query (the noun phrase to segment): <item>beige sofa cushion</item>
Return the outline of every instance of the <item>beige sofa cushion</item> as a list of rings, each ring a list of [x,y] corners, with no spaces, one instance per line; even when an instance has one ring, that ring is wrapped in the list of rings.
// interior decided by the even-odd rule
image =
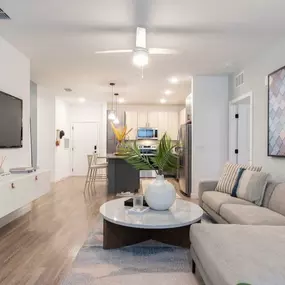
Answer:
[[[277,225],[275,226],[281,225],[285,226],[285,217],[282,215],[266,208],[261,207],[254,205],[245,205],[223,204],[220,209],[220,214],[227,222],[231,224],[254,225]]]
[[[254,285],[285,285],[285,264],[284,260],[285,252],[285,227],[275,226],[224,225],[196,224],[191,226],[190,235],[192,246],[203,268],[212,284],[225,285],[232,285],[244,282]]]
[[[263,200],[262,205],[264,207],[268,208],[269,203],[274,190],[275,190],[275,187],[280,183],[269,181],[271,182],[268,182],[266,187]]]
[[[213,210],[217,213],[219,213],[221,205],[226,204],[238,204],[249,205],[253,205],[253,204],[245,200],[244,200],[237,198],[231,197],[229,194],[223,193],[216,191],[206,191],[208,192],[204,192],[202,196],[202,201],[206,204]]]
[[[281,183],[277,185],[276,186],[271,196],[268,204],[268,208],[285,216],[285,183]]]

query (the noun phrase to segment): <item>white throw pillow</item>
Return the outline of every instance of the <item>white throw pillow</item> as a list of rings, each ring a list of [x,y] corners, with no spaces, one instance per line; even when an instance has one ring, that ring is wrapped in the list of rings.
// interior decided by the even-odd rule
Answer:
[[[253,171],[242,169],[239,170],[243,173],[241,173],[239,181],[236,182],[237,184],[236,190],[233,191],[232,196],[240,198],[251,202],[254,203],[259,206],[263,203],[262,202],[269,175],[266,173]]]
[[[225,164],[223,172],[220,178],[215,190],[221,192],[231,194],[238,176],[238,171],[241,167],[242,168],[254,171],[261,171],[262,167],[250,166],[245,165],[233,164],[229,162]]]

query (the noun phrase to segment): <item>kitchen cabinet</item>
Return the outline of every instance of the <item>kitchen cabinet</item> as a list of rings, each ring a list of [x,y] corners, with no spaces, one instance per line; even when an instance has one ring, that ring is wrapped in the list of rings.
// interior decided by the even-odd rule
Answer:
[[[146,112],[138,112],[138,127],[148,127],[148,113]]]
[[[128,135],[126,139],[129,140],[136,140],[138,124],[138,112],[132,111],[126,111],[126,125],[128,130],[132,128],[132,130]]]
[[[158,124],[159,118],[158,112],[148,112],[148,127],[154,128],[158,128]]]
[[[158,112],[158,132],[159,138],[160,140],[166,131],[167,133],[168,123],[168,112]]]
[[[133,129],[130,133],[127,138],[129,140],[136,140],[137,133],[137,129],[141,127],[157,128],[159,137],[160,140],[165,132],[170,136],[172,140],[177,140],[177,137],[180,124],[179,121],[179,112],[169,111],[162,112],[162,111],[141,112],[129,111],[125,111],[126,119],[126,124],[128,129],[133,128]]]
[[[127,191],[133,193],[137,192],[140,187],[140,171],[136,169],[122,158],[122,157],[114,155],[107,155],[108,163],[107,174],[108,172],[108,183],[107,188],[108,194],[115,195],[119,193]]]
[[[158,126],[158,112],[138,112],[138,127],[144,127],[153,128],[157,128]]]
[[[167,126],[167,132],[169,136],[170,136],[172,140],[176,140],[178,139],[179,121],[179,117],[178,112],[168,112],[167,117],[168,115]]]
[[[186,124],[186,108],[185,108],[181,110],[179,114],[179,125],[182,126],[180,125]]]

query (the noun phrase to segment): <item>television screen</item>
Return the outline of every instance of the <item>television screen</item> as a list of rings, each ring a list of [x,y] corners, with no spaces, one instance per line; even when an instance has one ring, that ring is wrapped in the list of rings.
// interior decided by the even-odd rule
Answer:
[[[22,148],[22,112],[23,114],[22,105],[22,100],[0,91],[0,148]]]

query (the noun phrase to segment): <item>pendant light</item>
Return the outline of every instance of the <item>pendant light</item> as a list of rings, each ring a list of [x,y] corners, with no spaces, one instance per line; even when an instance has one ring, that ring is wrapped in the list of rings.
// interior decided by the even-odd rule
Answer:
[[[114,112],[114,108],[113,104],[114,106],[113,99],[114,89],[115,83],[110,83],[110,85],[112,88],[112,108],[108,115],[108,119],[111,121],[114,121],[116,119],[115,110]]]
[[[120,122],[118,118],[118,95],[120,94],[116,93],[114,94],[115,98],[116,102],[115,100],[116,112],[116,116],[113,122],[115,125],[118,125]]]

